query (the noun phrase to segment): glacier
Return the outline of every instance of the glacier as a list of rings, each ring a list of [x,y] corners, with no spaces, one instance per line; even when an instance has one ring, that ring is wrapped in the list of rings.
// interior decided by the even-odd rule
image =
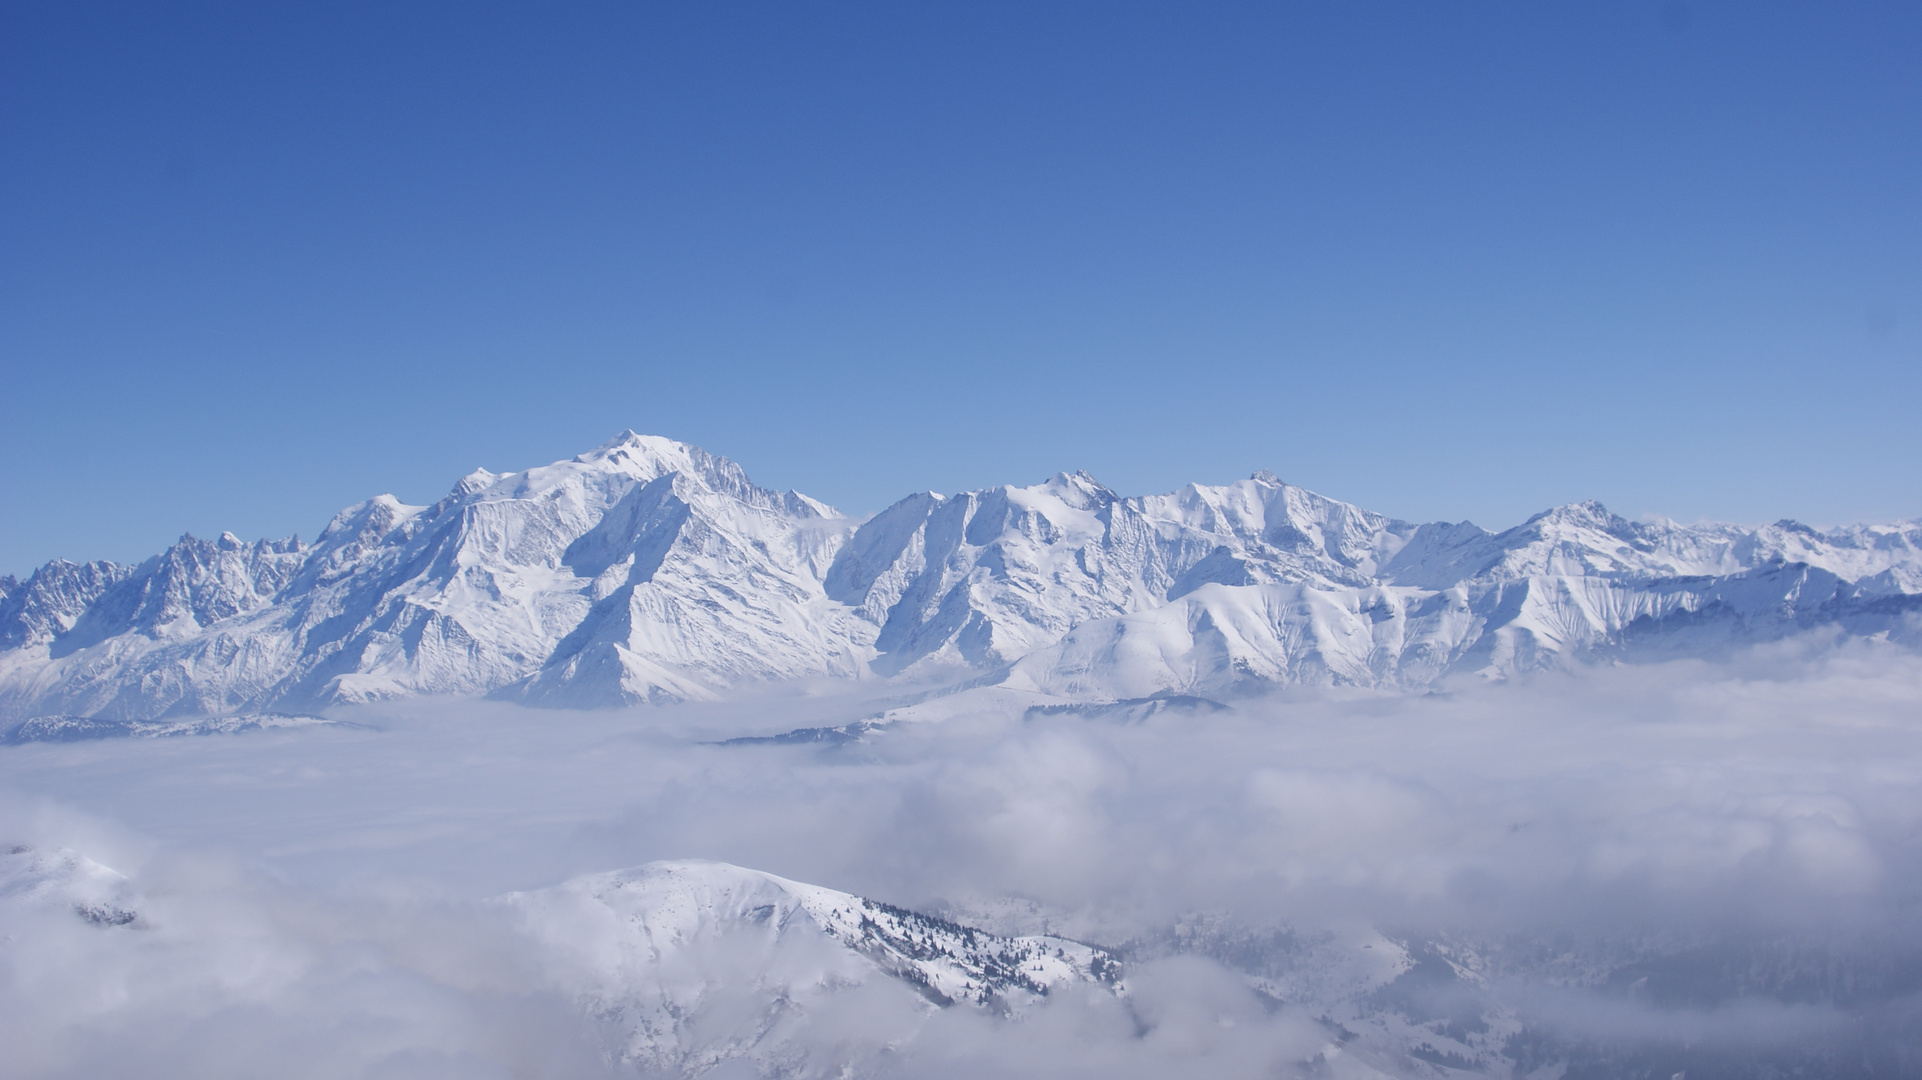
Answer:
[[[386,494],[340,511],[314,541],[187,538],[137,566],[53,561],[23,580],[0,578],[0,725],[69,717],[112,731],[190,718],[293,714],[417,695],[483,696],[572,709],[715,698],[746,685],[822,677],[1004,687],[1047,697],[1112,701],[1168,693],[1232,696],[1297,683],[1423,689],[1460,673],[1496,678],[1576,660],[1703,654],[1812,630],[1914,641],[1922,624],[1922,520],[1819,530],[1787,520],[1763,527],[1628,521],[1593,501],[1553,508],[1500,533],[1461,523],[1404,523],[1257,473],[1237,483],[1125,498],[1082,473],[946,496],[921,492],[860,520],[801,494],[757,487],[735,462],[670,439],[625,432],[589,453],[518,473],[471,472],[433,506],[410,506]]]

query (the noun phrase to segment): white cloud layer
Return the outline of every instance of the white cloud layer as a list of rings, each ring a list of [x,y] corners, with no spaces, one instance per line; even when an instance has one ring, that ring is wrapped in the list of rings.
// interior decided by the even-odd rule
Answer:
[[[1772,1052],[1841,1053],[1915,1070],[1922,938],[1922,657],[1890,645],[1799,640],[1729,661],[1586,669],[1420,697],[1322,691],[1287,694],[1220,712],[1163,712],[1140,722],[1024,713],[1001,698],[950,699],[942,722],[896,726],[857,745],[711,745],[716,738],[856,720],[874,707],[841,691],[613,713],[540,712],[493,704],[416,702],[341,715],[368,727],[0,749],[0,851],[19,845],[0,912],[0,1041],[11,1076],[595,1076],[618,1039],[488,897],[661,858],[716,859],[1012,932],[1052,932],[1129,949],[1129,994],[1069,991],[1011,1021],[965,1006],[929,1014],[910,991],[880,982],[828,998],[810,1012],[787,1064],[804,1072],[847,1060],[876,1075],[1269,1076],[1321,1059],[1339,1075],[1416,1075],[1446,1057],[1426,1032],[1505,1041],[1511,1061],[1571,1069],[1693,1053],[1698,1076]],[[100,911],[138,910],[135,922],[76,918],[72,903],[31,892],[65,850],[105,867],[91,879]],[[1410,975],[1332,990],[1374,943],[1408,950]],[[1356,1000],[1401,1027],[1358,1030],[1329,1009]],[[710,1075],[767,1066],[740,1057]]]

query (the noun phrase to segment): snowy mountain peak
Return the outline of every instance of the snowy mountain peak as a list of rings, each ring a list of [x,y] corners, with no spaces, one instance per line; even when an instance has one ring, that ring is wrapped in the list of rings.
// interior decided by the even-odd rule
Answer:
[[[1558,506],[1537,514],[1524,523],[1523,529],[1533,525],[1542,528],[1591,528],[1627,538],[1635,536],[1633,526],[1627,519],[1615,514],[1599,501],[1590,499]]]
[[[604,455],[620,447],[640,445],[645,442],[646,438],[632,429],[624,429],[594,450],[589,452],[590,455]]]
[[[1093,509],[1114,501],[1118,496],[1088,473],[1080,469],[1070,473],[1066,472],[1058,473],[1039,487],[1062,501],[1066,505],[1082,510]]]
[[[723,456],[712,454],[700,447],[659,436],[641,435],[627,430],[588,453],[576,457],[572,462],[628,476],[643,483],[671,474],[679,474],[714,491],[768,509],[805,517],[840,518],[839,511],[795,491],[779,492],[755,486],[739,464]]]
[[[644,482],[672,472],[680,472],[706,479],[714,473],[723,473],[730,477],[743,476],[735,463],[691,445],[663,437],[641,435],[628,430],[573,460],[582,464],[597,464],[624,472]]]
[[[458,481],[450,493],[450,497],[464,497],[480,493],[491,487],[498,479],[497,475],[483,468],[476,468]]]

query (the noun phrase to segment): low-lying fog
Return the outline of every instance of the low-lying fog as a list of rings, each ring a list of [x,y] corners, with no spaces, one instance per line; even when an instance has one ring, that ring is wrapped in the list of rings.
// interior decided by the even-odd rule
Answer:
[[[942,698],[857,743],[715,744],[730,737],[846,723],[889,706],[841,688],[808,694],[789,688],[739,702],[578,714],[469,702],[403,702],[334,713],[358,726],[0,747],[0,850],[14,865],[0,909],[0,1062],[15,1076],[629,1076],[595,1014],[486,898],[661,859],[715,859],[1008,933],[1048,932],[1121,949],[1127,989],[1067,989],[1011,1017],[966,1004],[937,1009],[879,986],[819,1006],[783,1057],[717,1053],[711,1075],[836,1075],[844,1063],[877,1075],[1440,1075],[1452,1067],[1496,1075],[1753,1075],[1798,1067],[1810,1075],[1918,1075],[1922,1061],[1922,657],[1892,646],[1809,639],[1715,665],[1693,662],[1587,669],[1419,696],[1328,690],[1128,717],[1036,712],[995,693]],[[130,922],[47,901],[45,866],[82,857],[126,876]],[[1377,944],[1404,960],[1372,984],[1359,966]],[[1473,1044],[1500,1050],[1476,1060],[1448,1048]],[[717,986],[753,976],[717,967]]]

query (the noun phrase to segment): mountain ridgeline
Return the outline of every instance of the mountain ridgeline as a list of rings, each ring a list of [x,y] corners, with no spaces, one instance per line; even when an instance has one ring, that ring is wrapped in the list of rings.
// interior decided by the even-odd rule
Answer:
[[[297,710],[423,694],[484,695],[561,708],[711,698],[748,683],[814,677],[984,680],[1067,700],[1112,700],[1170,693],[1228,696],[1296,682],[1421,688],[1457,672],[1499,676],[1586,657],[1702,654],[1827,626],[1851,635],[1922,639],[1922,521],[1818,531],[1787,520],[1764,528],[1625,521],[1593,501],[1555,508],[1499,534],[1465,523],[1407,524],[1290,485],[1265,472],[1238,483],[1124,498],[1081,473],[950,496],[920,493],[860,521],[805,496],[756,487],[735,463],[673,440],[626,433],[586,455],[514,474],[471,473],[433,506],[410,506],[384,495],[341,511],[314,542],[187,538],[138,566],[52,561],[23,581],[0,577],[0,721],[57,716],[128,722]]]

